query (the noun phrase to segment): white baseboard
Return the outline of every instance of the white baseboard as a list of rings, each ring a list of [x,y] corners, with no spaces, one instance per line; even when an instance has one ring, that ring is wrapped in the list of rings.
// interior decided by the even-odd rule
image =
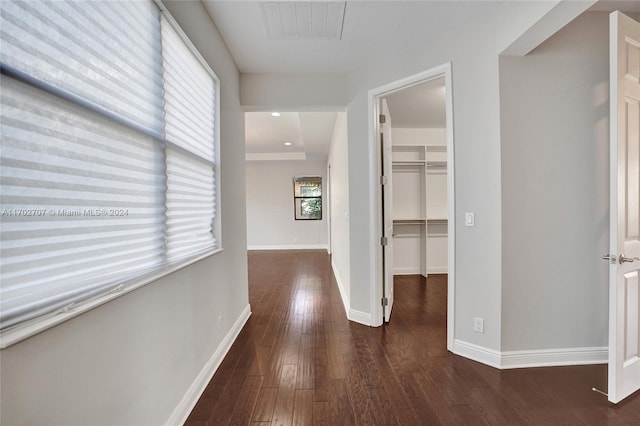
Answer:
[[[459,340],[455,340],[453,353],[474,360],[499,369],[508,369],[553,366],[579,365],[602,364],[608,362],[608,347],[569,348],[517,351],[497,351]]]
[[[406,268],[394,268],[394,275],[422,275],[420,268],[412,267],[408,267]],[[448,266],[443,266],[441,267],[431,267],[427,268],[427,274],[448,274]]]
[[[338,290],[340,290],[340,296],[342,299],[342,305],[344,306],[344,310],[348,320],[361,324],[371,326],[372,323],[371,318],[371,314],[353,309],[350,308],[351,304],[345,288],[339,273],[336,271],[336,267],[331,258],[331,268],[338,284]]]
[[[496,368],[500,368],[500,352],[487,348],[467,342],[456,339],[454,342],[454,348],[453,352],[458,355],[471,359]]]
[[[345,315],[348,317],[350,302],[349,298],[347,295],[342,279],[340,275],[337,270],[332,257],[331,264],[332,270],[337,283],[340,294],[343,304],[345,311]]]
[[[348,318],[351,322],[352,321],[365,325],[370,326],[372,325],[372,319],[371,314],[353,309],[349,309]]]
[[[420,267],[407,267],[403,268],[401,267],[397,267],[393,269],[394,276],[395,275],[417,275],[421,274],[421,272]]]
[[[302,244],[298,245],[249,245],[246,250],[321,250],[328,250],[328,244]]]
[[[348,320],[359,323],[364,325],[371,326],[372,324],[371,314],[353,309],[350,308],[350,302],[349,298],[346,293],[344,285],[339,273],[337,272],[336,267],[332,258],[331,265],[337,283],[345,311]]]
[[[506,351],[501,353],[501,368],[505,369],[549,366],[601,364],[608,362],[608,347],[588,347],[586,348],[569,348],[542,350],[524,351]]]
[[[250,305],[247,305],[221,343],[195,379],[165,424],[168,426],[183,425],[218,368],[251,314],[251,310]]]

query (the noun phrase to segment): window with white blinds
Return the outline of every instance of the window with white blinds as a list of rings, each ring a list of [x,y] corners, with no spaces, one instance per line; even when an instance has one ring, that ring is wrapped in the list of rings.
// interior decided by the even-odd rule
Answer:
[[[216,231],[217,119],[217,79],[176,25],[150,1],[22,1],[4,0],[0,2],[0,53],[2,76],[0,80],[0,330],[4,332],[76,309],[139,282],[214,252],[217,248]]]
[[[166,199],[167,211],[167,255],[172,259],[181,259],[215,247],[216,241],[212,237],[213,218],[215,214],[215,197],[213,197],[215,184],[214,164],[215,154],[209,141],[214,139],[215,128],[213,119],[215,114],[214,81],[193,55],[173,26],[163,16],[162,23],[162,44],[164,89],[165,97],[165,137],[170,147],[166,151],[166,159],[168,175]]]

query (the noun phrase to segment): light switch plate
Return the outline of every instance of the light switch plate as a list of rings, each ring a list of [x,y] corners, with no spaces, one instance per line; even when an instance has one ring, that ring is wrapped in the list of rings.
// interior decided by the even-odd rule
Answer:
[[[474,212],[466,212],[465,215],[465,226],[470,227],[474,227],[475,225],[475,216]]]

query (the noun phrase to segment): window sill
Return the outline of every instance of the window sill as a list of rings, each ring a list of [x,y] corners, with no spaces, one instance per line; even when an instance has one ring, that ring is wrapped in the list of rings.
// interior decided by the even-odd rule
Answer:
[[[50,316],[44,316],[8,329],[0,333],[0,349],[4,349],[10,346],[73,318],[135,290],[169,275],[193,264],[223,251],[221,247],[169,266],[161,270],[134,279],[124,284],[123,288],[118,291],[108,293],[86,302],[74,308],[64,312],[51,314]]]

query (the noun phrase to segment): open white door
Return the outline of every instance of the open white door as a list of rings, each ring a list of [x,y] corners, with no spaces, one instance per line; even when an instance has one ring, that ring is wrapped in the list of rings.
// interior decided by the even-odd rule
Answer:
[[[611,171],[610,254],[606,256],[610,261],[609,306],[609,354],[608,395],[609,401],[616,403],[640,389],[640,318],[639,314],[640,298],[640,90],[640,23],[618,12],[610,14],[610,85]]]
[[[383,247],[383,296],[382,301],[384,322],[389,322],[391,314],[394,298],[393,249],[393,202],[392,179],[392,152],[391,119],[387,103],[385,99],[380,99],[380,116],[379,126],[380,134],[382,201],[382,221],[381,243]]]

